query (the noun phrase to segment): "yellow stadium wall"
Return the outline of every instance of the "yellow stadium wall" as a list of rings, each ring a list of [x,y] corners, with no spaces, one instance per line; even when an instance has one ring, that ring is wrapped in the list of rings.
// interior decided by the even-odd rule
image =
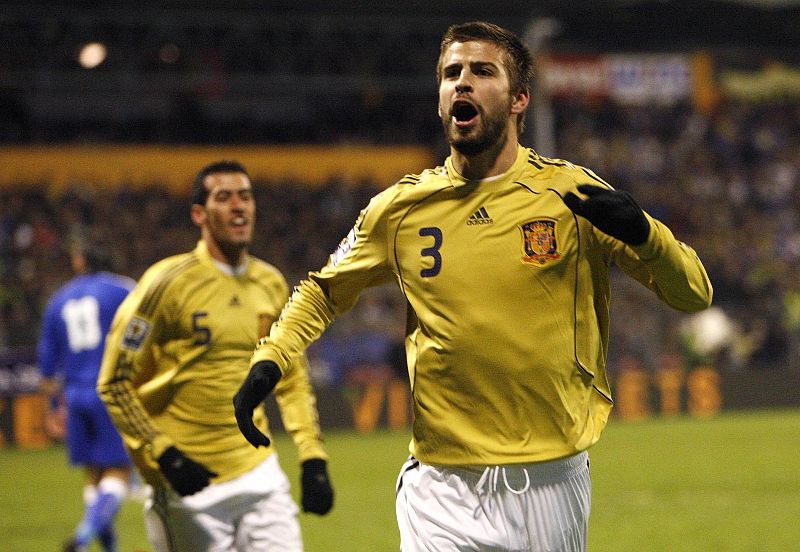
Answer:
[[[298,180],[312,186],[322,185],[334,176],[341,176],[350,181],[368,179],[385,188],[409,172],[417,172],[439,163],[430,149],[412,146],[388,147],[366,146],[129,146],[104,145],[70,145],[66,146],[33,146],[0,148],[0,186],[4,188],[46,183],[56,190],[74,183],[110,186],[144,186],[163,183],[176,193],[187,192],[195,173],[206,164],[222,159],[239,161],[247,167],[252,177],[273,180],[285,178]]]

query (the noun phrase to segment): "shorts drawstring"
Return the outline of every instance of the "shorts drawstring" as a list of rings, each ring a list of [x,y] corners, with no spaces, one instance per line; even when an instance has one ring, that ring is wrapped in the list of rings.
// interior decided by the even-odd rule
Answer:
[[[511,493],[515,495],[521,495],[530,490],[533,484],[542,485],[560,482],[573,477],[587,466],[588,454],[584,451],[573,456],[555,460],[532,464],[502,465],[487,466],[483,468],[475,488],[475,492],[479,501],[479,506],[474,513],[476,520],[481,510],[487,516],[492,513],[494,500],[491,500],[491,495],[498,493],[498,485],[502,474],[502,485]],[[513,487],[523,479],[518,476],[520,471],[525,474],[525,482],[518,488]],[[472,472],[477,475],[477,470]],[[484,504],[488,499],[488,505]]]
[[[516,489],[512,487],[508,481],[507,474],[507,466],[487,466],[484,470],[475,489],[480,491],[488,482],[490,492],[497,492],[497,483],[501,472],[504,484],[507,490],[518,495],[525,493],[530,487],[531,481],[527,470],[523,468],[522,470],[525,476],[525,483],[523,489]]]
[[[505,488],[512,493],[516,495],[521,495],[530,489],[531,481],[527,469],[522,468],[525,478],[525,485],[520,489],[516,489],[512,487],[508,480],[507,473],[508,468],[504,466],[487,466],[483,471],[476,485],[476,490],[480,500],[480,509],[484,510],[484,514],[488,516],[492,511],[492,505],[493,501],[489,500],[488,513],[484,507],[484,502],[483,497],[497,492],[498,482],[501,473]],[[477,509],[474,517],[478,516]]]

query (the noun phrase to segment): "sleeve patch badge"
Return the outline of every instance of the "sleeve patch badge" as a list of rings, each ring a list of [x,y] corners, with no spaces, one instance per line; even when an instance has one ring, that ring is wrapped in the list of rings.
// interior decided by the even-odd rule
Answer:
[[[541,266],[561,258],[558,248],[556,237],[556,221],[549,219],[540,219],[525,223],[520,227],[523,235],[523,255],[521,259],[523,263]]]
[[[122,347],[134,351],[138,351],[147,337],[151,327],[149,322],[142,318],[134,316],[130,321],[126,327],[122,341]]]
[[[341,240],[336,250],[331,254],[330,259],[331,266],[335,267],[352,249],[356,242],[356,229],[354,226],[350,231],[345,238]]]

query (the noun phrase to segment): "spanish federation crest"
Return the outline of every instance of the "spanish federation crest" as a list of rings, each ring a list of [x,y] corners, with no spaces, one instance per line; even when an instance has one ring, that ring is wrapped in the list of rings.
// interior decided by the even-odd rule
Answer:
[[[552,261],[560,259],[561,255],[558,251],[558,245],[556,237],[556,221],[551,219],[538,219],[521,225],[521,229],[523,237],[523,255],[521,259],[523,263],[542,266]]]

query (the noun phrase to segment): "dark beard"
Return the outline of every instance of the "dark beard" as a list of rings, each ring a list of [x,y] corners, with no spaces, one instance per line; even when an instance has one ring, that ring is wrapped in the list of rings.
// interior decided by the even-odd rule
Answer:
[[[454,126],[451,117],[442,117],[442,122],[447,139],[451,146],[460,153],[467,156],[474,156],[492,149],[500,149],[507,129],[507,117],[500,111],[490,115],[483,114],[482,124],[473,137],[462,136]]]
[[[226,241],[218,241],[217,244],[223,256],[228,260],[228,264],[234,267],[238,266],[242,256],[242,253],[248,249],[250,242],[242,243],[233,243]]]

